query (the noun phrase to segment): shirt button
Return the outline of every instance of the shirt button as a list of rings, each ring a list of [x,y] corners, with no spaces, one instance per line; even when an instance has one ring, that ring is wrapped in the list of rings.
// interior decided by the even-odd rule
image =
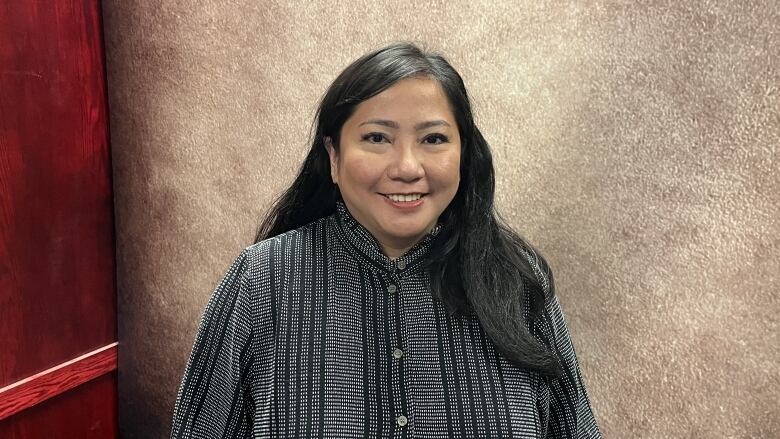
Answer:
[[[393,350],[393,357],[396,359],[400,359],[403,357],[404,353],[401,349],[397,348]]]
[[[403,415],[402,415],[398,417],[397,417],[396,421],[398,426],[403,427],[407,425],[408,421],[407,417]]]
[[[396,293],[397,289],[397,286],[394,284],[390,284],[387,289],[388,293],[392,294]]]
[[[406,263],[403,259],[399,259],[396,264],[399,271],[405,269],[406,265]]]

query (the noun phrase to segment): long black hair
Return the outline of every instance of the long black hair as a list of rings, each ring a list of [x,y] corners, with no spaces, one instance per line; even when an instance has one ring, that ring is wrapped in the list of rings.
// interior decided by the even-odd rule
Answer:
[[[495,177],[492,157],[489,146],[474,122],[469,98],[463,80],[445,58],[438,54],[424,52],[413,43],[395,43],[365,55],[348,66],[334,81],[324,96],[318,109],[311,148],[291,186],[279,196],[258,228],[255,242],[286,232],[333,213],[340,198],[338,187],[331,180],[329,158],[325,146],[325,137],[331,137],[334,148],[338,149],[341,129],[358,104],[380,93],[402,79],[413,77],[427,77],[438,81],[446,94],[458,125],[461,143],[460,184],[455,197],[438,219],[444,226],[434,241],[425,262],[431,277],[432,294],[442,301],[451,314],[475,315],[499,352],[515,364],[547,376],[560,374],[561,370],[556,357],[532,334],[531,323],[541,314],[545,301],[552,299],[554,292],[550,271],[540,254],[500,219],[494,208]],[[535,257],[542,269],[532,267],[527,255]],[[526,307],[530,310],[527,317],[524,311]]]

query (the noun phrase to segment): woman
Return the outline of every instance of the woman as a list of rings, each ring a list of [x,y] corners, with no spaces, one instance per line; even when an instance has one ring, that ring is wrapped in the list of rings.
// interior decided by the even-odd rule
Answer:
[[[494,170],[488,145],[473,121],[469,99],[461,77],[442,56],[425,53],[412,44],[394,44],[359,58],[338,76],[320,103],[312,146],[292,186],[283,193],[259,228],[255,244],[242,251],[208,303],[176,401],[172,437],[408,437],[431,438],[470,437],[534,437],[587,438],[600,437],[547,263],[528,243],[499,221],[494,210]]]

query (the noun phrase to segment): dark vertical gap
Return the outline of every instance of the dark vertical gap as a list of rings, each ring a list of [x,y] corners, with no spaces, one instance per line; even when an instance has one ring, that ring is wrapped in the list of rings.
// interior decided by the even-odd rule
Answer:
[[[449,389],[449,382],[450,376],[455,376],[455,373],[449,374],[444,360],[445,356],[444,348],[442,338],[444,331],[441,320],[442,316],[439,303],[434,302],[433,305],[436,329],[436,336],[440,369],[441,379],[443,387],[444,401],[446,418],[447,432],[447,437],[454,437],[454,431],[452,421],[452,411],[450,398],[451,392]]]
[[[325,362],[327,339],[327,314],[329,294],[330,274],[329,268],[330,264],[328,249],[332,248],[328,244],[327,227],[323,226],[318,228],[321,239],[321,247],[318,249],[323,256],[321,268],[322,272],[322,282],[319,286],[322,291],[322,305],[320,319],[320,345],[319,372],[324,374],[326,366]],[[325,376],[319,376],[319,403],[317,412],[318,420],[318,433],[323,436],[325,432],[324,420],[325,416]],[[320,254],[315,252],[315,255]]]
[[[465,437],[468,436],[463,419],[465,410],[464,409],[464,403],[462,399],[463,391],[461,384],[461,378],[458,374],[457,365],[458,359],[455,350],[455,340],[448,337],[450,344],[448,351],[452,367],[452,377],[455,385],[454,392],[451,392],[454,396],[457,413],[454,415],[458,422],[458,426],[460,430],[459,436]],[[453,327],[452,318],[458,318],[447,315],[442,315],[446,329],[439,333],[447,336],[447,334],[455,335]]]

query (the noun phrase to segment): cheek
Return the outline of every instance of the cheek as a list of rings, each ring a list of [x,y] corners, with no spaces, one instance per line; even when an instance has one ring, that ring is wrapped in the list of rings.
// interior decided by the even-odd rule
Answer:
[[[355,186],[355,189],[364,188],[368,189],[376,183],[381,177],[381,169],[376,168],[376,164],[366,158],[360,157],[347,157],[341,164],[340,173],[343,179]]]
[[[438,184],[443,186],[458,185],[460,178],[460,153],[454,153],[440,158],[435,161],[435,165],[432,170]]]

